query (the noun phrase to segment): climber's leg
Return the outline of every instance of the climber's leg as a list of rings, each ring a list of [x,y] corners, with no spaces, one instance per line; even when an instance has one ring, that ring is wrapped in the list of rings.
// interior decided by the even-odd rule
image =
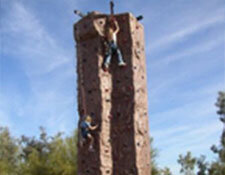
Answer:
[[[113,47],[112,45],[113,50],[117,53],[118,61],[118,65],[121,66],[125,66],[126,64],[123,59],[122,53],[121,52],[117,45],[118,44],[113,43]]]
[[[111,44],[109,44],[108,49],[108,50],[105,55],[105,58],[104,61],[105,59],[104,66],[107,70],[111,61],[112,55],[112,49]]]
[[[90,141],[89,149],[90,151],[94,151],[93,145],[94,143],[94,139],[90,133],[87,135],[87,136]]]
[[[116,53],[117,51],[118,59],[118,65],[121,66],[125,66],[126,64],[123,59],[121,52],[119,48],[117,48]]]
[[[84,144],[88,138],[88,134],[85,130],[81,129],[81,134],[80,141],[80,145],[82,148]]]

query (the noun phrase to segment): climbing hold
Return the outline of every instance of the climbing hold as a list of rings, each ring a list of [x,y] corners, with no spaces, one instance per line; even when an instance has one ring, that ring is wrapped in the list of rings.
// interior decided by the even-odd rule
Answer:
[[[131,85],[126,88],[130,91],[134,90],[133,89],[133,86]]]
[[[125,143],[123,143],[123,147],[125,147],[125,148],[129,146]]]
[[[109,115],[108,118],[111,119],[114,117],[111,115]]]
[[[126,78],[128,81],[129,77],[130,76],[125,76],[125,80]]]
[[[97,47],[96,47],[94,47],[94,51],[96,51],[97,53],[98,49]]]
[[[117,81],[115,82],[119,84],[121,81],[119,80],[115,80]]]
[[[84,23],[83,28],[86,29],[87,27],[86,23],[85,25]]]
[[[123,44],[127,43],[127,38],[124,38],[123,40]]]
[[[90,90],[88,90],[88,93],[91,94],[93,92]]]

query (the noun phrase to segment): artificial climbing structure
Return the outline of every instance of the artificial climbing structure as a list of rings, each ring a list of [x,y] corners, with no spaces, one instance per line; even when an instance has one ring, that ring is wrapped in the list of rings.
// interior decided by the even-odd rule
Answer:
[[[117,66],[117,60],[115,55],[110,66],[109,71],[105,72],[102,68],[105,50],[104,39],[103,35],[108,15],[93,12],[88,15],[77,22],[74,26],[74,36],[76,41],[77,57],[78,89],[78,100],[80,117],[80,122],[84,113],[92,116],[94,124],[98,124],[99,128],[91,134],[95,137],[94,150],[96,151],[92,152],[88,151],[88,145],[78,146],[78,175],[150,175],[150,151],[149,138],[148,115],[146,63],[145,56],[144,33],[143,27],[132,14],[128,13],[114,15],[120,27],[120,31],[118,34],[118,44],[120,48],[127,66],[123,68]]]

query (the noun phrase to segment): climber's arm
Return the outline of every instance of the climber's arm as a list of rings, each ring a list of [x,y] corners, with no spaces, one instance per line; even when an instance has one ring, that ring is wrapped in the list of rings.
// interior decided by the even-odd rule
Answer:
[[[115,24],[116,28],[115,33],[118,33],[120,29],[119,26],[119,25],[117,21],[115,21]]]
[[[98,127],[98,125],[94,125],[96,126],[89,126],[89,129],[92,130],[96,130]]]

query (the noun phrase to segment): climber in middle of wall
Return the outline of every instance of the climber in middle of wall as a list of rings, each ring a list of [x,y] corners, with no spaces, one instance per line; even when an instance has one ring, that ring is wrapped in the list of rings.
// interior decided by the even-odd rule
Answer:
[[[118,57],[118,65],[121,66],[126,66],[126,64],[123,59],[123,57],[119,48],[118,49],[117,40],[117,35],[120,29],[118,23],[113,15],[111,15],[108,20],[108,24],[106,26],[106,30],[105,34],[106,42],[107,47],[106,50],[103,68],[106,70],[108,70],[111,60],[113,54],[116,53]]]
[[[82,138],[80,144],[82,147],[83,145],[83,143],[87,141],[89,138],[90,142],[89,149],[90,151],[94,151],[93,145],[94,143],[94,139],[90,132],[90,131],[95,130],[97,129],[98,125],[93,126],[91,125],[92,121],[92,119],[89,115],[85,117],[85,121],[84,119],[80,124],[81,134]]]

